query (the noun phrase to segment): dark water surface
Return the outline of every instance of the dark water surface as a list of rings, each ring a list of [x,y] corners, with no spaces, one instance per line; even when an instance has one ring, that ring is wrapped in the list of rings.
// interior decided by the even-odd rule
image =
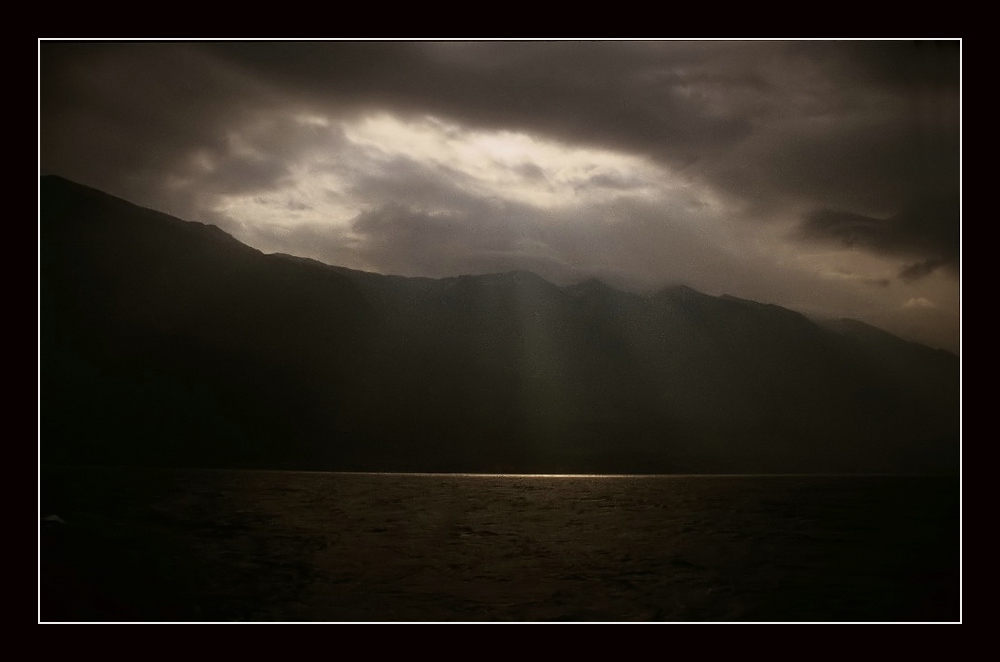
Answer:
[[[959,621],[960,485],[956,477],[820,476],[646,476],[586,477],[368,474],[84,468],[46,468],[41,475],[40,621]]]

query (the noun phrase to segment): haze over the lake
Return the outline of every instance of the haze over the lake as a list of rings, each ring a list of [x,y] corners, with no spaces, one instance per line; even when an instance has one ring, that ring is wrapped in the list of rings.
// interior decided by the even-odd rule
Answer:
[[[57,174],[187,220],[214,223],[252,247],[380,273],[435,277],[526,269],[561,284],[596,276],[618,286],[642,291],[673,283],[785,306],[811,315],[856,318],[916,341],[958,352],[960,331],[961,81],[960,41],[739,41],[237,42],[40,42],[39,47],[40,174]]]

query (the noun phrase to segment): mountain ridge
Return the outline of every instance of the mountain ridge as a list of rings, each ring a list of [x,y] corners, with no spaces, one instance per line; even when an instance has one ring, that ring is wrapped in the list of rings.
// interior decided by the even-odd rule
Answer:
[[[215,227],[183,221],[51,175],[40,181],[40,249],[42,456],[46,461],[371,470],[654,472],[893,471],[956,470],[958,439],[958,357],[900,339],[862,323],[817,323],[796,311],[728,296],[713,297],[679,285],[644,294],[625,293],[597,279],[560,287],[526,270],[432,279],[377,274],[249,248]]]
[[[700,297],[746,303],[789,312],[811,320],[815,319],[818,324],[844,330],[860,331],[865,334],[872,330],[901,341],[957,357],[955,353],[944,348],[934,347],[912,340],[905,339],[884,329],[854,318],[830,318],[811,316],[778,304],[748,299],[725,293],[718,295],[710,295],[683,284],[667,284],[651,290],[638,292],[616,287],[596,276],[590,276],[578,282],[560,286],[529,270],[523,269],[439,277],[396,275],[364,270],[327,263],[316,259],[279,252],[265,253],[243,243],[216,225],[176,218],[166,213],[140,206],[125,199],[76,182],[56,174],[40,176],[41,182],[59,182],[59,186],[68,186],[105,196],[130,207],[203,228],[230,242],[260,254],[282,259],[321,266],[355,277],[401,279],[416,282],[449,282],[462,278],[492,278],[522,274],[547,283],[553,287],[565,290],[579,289],[591,282],[617,294],[644,299],[652,297],[673,295],[679,298]]]

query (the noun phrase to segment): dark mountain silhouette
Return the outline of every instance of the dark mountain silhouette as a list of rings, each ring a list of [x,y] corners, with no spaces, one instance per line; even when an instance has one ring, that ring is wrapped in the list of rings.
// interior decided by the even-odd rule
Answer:
[[[595,280],[561,288],[527,272],[435,279],[381,276],[285,255],[264,255],[214,227],[175,219],[56,177],[41,178],[40,258],[41,446],[43,462],[103,463],[353,470],[570,472],[741,472],[958,471],[959,361],[954,355],[907,342],[856,321],[816,322],[784,308],[672,286],[648,296],[622,292]]]

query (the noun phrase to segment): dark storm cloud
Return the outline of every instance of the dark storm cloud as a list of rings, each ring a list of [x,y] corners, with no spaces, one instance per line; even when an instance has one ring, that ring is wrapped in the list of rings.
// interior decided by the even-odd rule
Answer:
[[[908,200],[931,191],[941,195],[954,194],[958,189],[958,135],[956,127],[946,149],[924,143],[943,140],[939,131],[926,132],[936,138],[923,139],[921,130],[904,127],[896,115],[879,112],[844,117],[830,116],[789,118],[761,128],[754,136],[727,153],[716,158],[703,169],[702,175],[706,180],[768,214],[771,210],[797,206],[843,208],[862,214],[897,214]]]
[[[43,162],[57,161],[70,133],[93,129],[85,154],[105,154],[115,172],[136,175],[175,164],[197,149],[213,148],[241,117],[279,103],[344,114],[390,109],[400,113],[437,114],[474,128],[523,130],[570,142],[608,147],[648,155],[764,210],[779,208],[789,195],[814,208],[844,208],[857,213],[894,213],[920,190],[956,189],[958,44],[891,42],[323,42],[203,42],[191,44],[43,44]]]
[[[861,76],[876,85],[886,84],[900,87],[932,90],[947,89],[957,91],[959,84],[960,49],[958,41],[929,41],[925,40],[899,41],[871,41],[839,41],[845,53],[845,57],[837,59],[827,58],[832,74],[848,80]],[[816,57],[823,57],[823,42],[800,42],[798,47],[804,52],[814,51]]]
[[[791,42],[772,67],[766,109],[758,115],[753,134],[729,151],[714,157],[699,171],[707,180],[766,209],[793,202],[811,207],[843,208],[861,214],[894,214],[919,194],[954,195],[958,190],[959,154],[959,114],[957,45],[905,43]]]
[[[260,77],[302,102],[354,110],[391,107],[403,112],[438,113],[479,128],[512,128],[552,135],[567,140],[641,151],[671,142],[677,158],[693,158],[697,150],[727,143],[750,130],[745,118],[704,112],[705,102],[681,87],[691,78],[682,69],[697,64],[712,51],[699,44],[579,42],[405,43],[300,43],[259,44],[249,43],[206,44],[199,47],[251,75]]]
[[[169,44],[44,43],[41,49],[40,113],[41,117],[41,159],[44,166],[77,172],[96,183],[117,187],[136,178],[159,178],[180,167],[194,149],[224,150],[226,133],[219,128],[240,117],[242,85],[191,50]]]
[[[911,281],[927,275],[944,265],[957,271],[959,259],[959,202],[956,197],[923,197],[909,205],[901,213],[885,218],[876,218],[853,213],[828,210],[818,210],[806,216],[799,229],[799,236],[808,240],[831,241],[850,247],[864,248],[882,254],[904,257],[918,257],[923,258],[903,268],[899,275],[902,279]]]
[[[211,172],[202,178],[201,182],[215,192],[230,194],[253,192],[272,187],[281,181],[288,173],[288,168],[281,162],[275,159],[236,155],[225,158],[223,167],[213,167]]]

